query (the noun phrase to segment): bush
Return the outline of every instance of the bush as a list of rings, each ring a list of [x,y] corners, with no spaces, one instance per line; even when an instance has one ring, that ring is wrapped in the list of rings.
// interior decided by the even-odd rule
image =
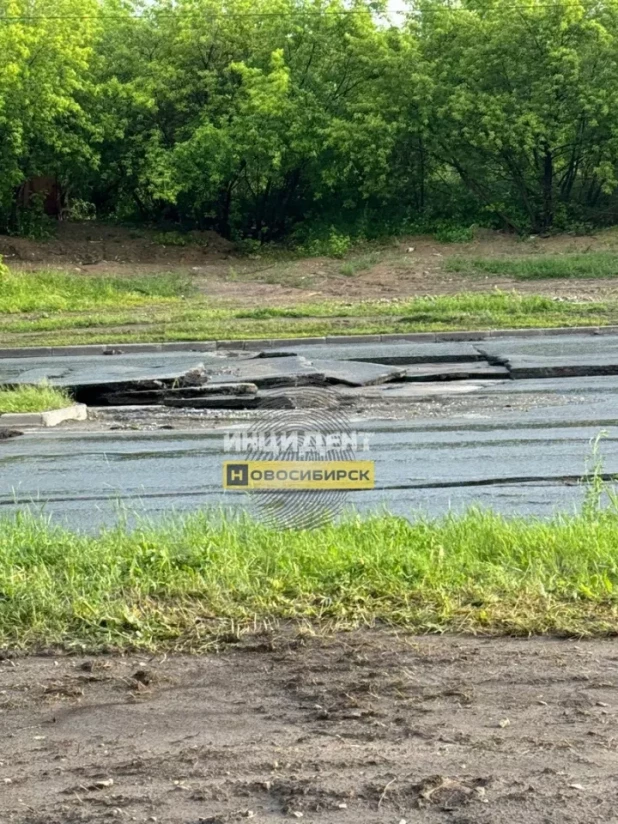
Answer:
[[[435,239],[440,242],[447,243],[464,243],[472,241],[474,238],[473,228],[459,225],[450,225],[445,223],[437,226],[433,234]]]
[[[312,240],[303,249],[309,256],[325,256],[337,258],[343,258],[350,249],[353,241],[349,235],[341,234],[332,226],[329,235],[325,238],[317,238]]]

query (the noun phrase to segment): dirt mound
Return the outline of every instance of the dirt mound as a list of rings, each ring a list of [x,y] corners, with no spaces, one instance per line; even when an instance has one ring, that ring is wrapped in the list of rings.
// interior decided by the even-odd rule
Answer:
[[[140,228],[136,229],[93,222],[59,222],[55,236],[45,241],[35,241],[27,238],[0,235],[0,253],[8,263],[22,262],[61,266],[69,263],[80,265],[94,265],[103,263],[181,265],[202,264],[211,260],[222,260],[232,252],[233,244],[211,231],[182,233],[175,232],[163,232]]]

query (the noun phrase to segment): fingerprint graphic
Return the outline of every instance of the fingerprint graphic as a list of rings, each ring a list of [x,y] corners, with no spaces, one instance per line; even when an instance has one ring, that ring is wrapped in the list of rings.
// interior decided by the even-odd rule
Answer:
[[[277,409],[278,397],[273,394],[271,404],[249,429],[248,436],[251,441],[254,435],[257,446],[247,452],[247,460],[254,461],[278,460],[283,461],[352,461],[356,458],[351,448],[317,448],[327,443],[327,436],[334,436],[331,442],[342,441],[341,436],[351,436],[349,421],[340,409],[341,400],[336,391],[324,388],[301,387],[284,392],[287,398],[292,397],[295,409]],[[345,505],[347,494],[345,490],[317,490],[254,490],[250,494],[253,509],[258,518],[270,526],[280,529],[312,529],[332,522]],[[274,442],[289,446],[276,454],[269,450],[260,449],[259,444],[270,444]],[[347,446],[351,440],[343,438]],[[303,444],[302,452],[297,448]],[[323,436],[315,439],[316,434]]]

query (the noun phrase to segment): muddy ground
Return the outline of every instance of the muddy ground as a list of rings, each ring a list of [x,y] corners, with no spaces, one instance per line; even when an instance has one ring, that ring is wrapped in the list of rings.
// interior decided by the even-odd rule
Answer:
[[[345,261],[325,257],[297,258],[280,251],[240,255],[232,243],[211,232],[190,232],[185,246],[166,245],[160,232],[88,222],[80,223],[59,223],[55,237],[42,241],[0,235],[0,254],[12,268],[25,270],[46,267],[79,272],[87,276],[101,274],[128,276],[173,272],[189,276],[199,292],[221,305],[248,307],[314,302],[331,299],[349,301],[404,298],[475,291],[485,292],[494,288],[580,300],[606,300],[618,296],[618,281],[611,279],[521,281],[499,276],[464,276],[444,271],[444,263],[451,256],[480,257],[618,250],[618,234],[610,229],[595,236],[561,236],[523,239],[489,230],[478,230],[474,241],[467,243],[441,243],[428,236],[400,238],[377,248],[358,249],[348,254]],[[345,263],[363,263],[353,274],[345,274]]]
[[[474,824],[617,823],[618,771],[616,719],[618,711],[618,646],[615,640],[487,639],[464,637],[415,637],[372,629],[322,638],[291,632],[256,635],[218,654],[190,657],[134,655],[89,658],[60,656],[8,658],[0,662],[0,821],[25,824],[64,824],[114,820],[184,824],[222,824],[245,820],[372,824]]]

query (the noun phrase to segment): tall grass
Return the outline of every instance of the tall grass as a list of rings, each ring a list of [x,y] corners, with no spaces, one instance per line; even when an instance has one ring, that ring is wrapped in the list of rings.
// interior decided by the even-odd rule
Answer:
[[[495,290],[489,293],[465,293],[397,300],[371,300],[356,302],[331,301],[241,309],[212,303],[201,295],[191,295],[189,287],[171,276],[133,279],[35,273],[31,275],[10,275],[8,281],[0,280],[0,345],[56,345],[103,342],[141,342],[167,340],[199,340],[306,337],[345,334],[383,334],[404,332],[605,325],[618,322],[618,301],[577,302],[554,300],[551,296],[531,295]],[[185,301],[173,296],[180,294],[190,295]]]
[[[57,312],[94,309],[104,307],[129,307],[172,300],[186,293],[190,287],[184,279],[172,274],[143,277],[122,278],[116,277],[79,275],[49,270],[23,273],[13,272],[0,272],[0,312],[9,314],[40,311]]]
[[[539,280],[557,278],[612,278],[618,276],[618,255],[611,252],[591,252],[576,254],[529,255],[518,257],[495,257],[473,258],[455,256],[447,259],[444,265],[446,271],[467,274],[481,273],[507,276],[519,280]]]
[[[435,520],[406,520],[395,516],[351,517],[344,523],[309,532],[278,532],[244,518],[230,520],[207,511],[155,525],[141,524],[131,531],[122,526],[91,536],[73,533],[27,511],[0,521],[0,644],[32,648],[58,643],[85,646],[200,648],[224,629],[253,626],[255,622],[292,619],[351,625],[380,621],[405,626],[415,631],[552,632],[584,634],[618,632],[618,514],[593,507],[585,514],[558,517],[551,521],[506,517],[476,509]]]
[[[0,387],[0,415],[8,413],[26,413],[50,411],[67,407],[74,402],[71,396],[66,392],[46,384],[35,386],[11,387]]]

